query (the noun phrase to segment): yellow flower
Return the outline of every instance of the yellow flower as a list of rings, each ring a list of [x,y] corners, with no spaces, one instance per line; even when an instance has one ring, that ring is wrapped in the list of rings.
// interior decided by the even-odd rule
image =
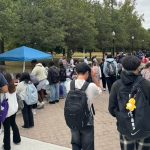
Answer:
[[[126,109],[132,112],[133,111],[136,109],[135,102],[136,104],[136,100],[133,98],[132,97],[126,105]]]

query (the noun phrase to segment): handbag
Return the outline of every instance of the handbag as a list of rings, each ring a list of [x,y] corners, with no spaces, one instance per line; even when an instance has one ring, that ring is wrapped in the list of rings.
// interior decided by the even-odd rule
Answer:
[[[2,102],[0,97],[0,123],[3,123],[5,120],[6,119],[9,107],[8,100],[6,97],[6,94],[4,94],[3,100]]]

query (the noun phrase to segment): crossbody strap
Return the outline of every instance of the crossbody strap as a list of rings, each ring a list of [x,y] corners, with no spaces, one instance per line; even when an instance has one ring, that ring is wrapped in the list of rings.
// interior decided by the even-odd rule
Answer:
[[[142,87],[141,86],[141,84],[140,86],[141,82],[145,80],[143,77],[140,76],[139,75],[133,84],[131,91],[131,98],[135,96],[134,95],[138,92],[138,88]]]

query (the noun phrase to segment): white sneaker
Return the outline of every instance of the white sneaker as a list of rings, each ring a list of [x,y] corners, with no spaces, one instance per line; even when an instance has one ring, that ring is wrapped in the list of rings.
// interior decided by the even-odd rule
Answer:
[[[103,88],[103,91],[106,91],[106,88]]]
[[[44,108],[44,102],[43,104],[42,102],[38,104],[37,109],[41,109]]]

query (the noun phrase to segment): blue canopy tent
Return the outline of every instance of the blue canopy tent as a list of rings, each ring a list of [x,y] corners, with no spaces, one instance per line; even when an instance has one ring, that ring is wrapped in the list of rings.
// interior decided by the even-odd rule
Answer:
[[[25,62],[28,62],[34,60],[34,59],[39,60],[48,59],[52,59],[52,55],[47,53],[45,53],[41,51],[31,48],[24,46],[17,48],[6,52],[1,54],[0,55],[0,61],[14,61],[23,62],[23,73],[25,70]]]

